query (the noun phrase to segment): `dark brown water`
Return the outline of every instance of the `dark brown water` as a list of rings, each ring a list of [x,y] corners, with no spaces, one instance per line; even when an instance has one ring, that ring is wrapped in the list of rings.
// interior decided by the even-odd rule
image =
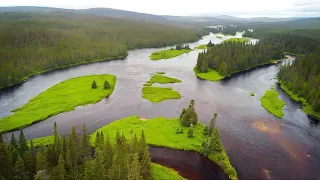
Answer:
[[[96,104],[83,107],[78,107],[75,111],[63,113],[24,129],[25,134],[28,139],[45,136],[52,134],[53,123],[56,122],[60,133],[65,135],[74,125],[80,132],[82,124],[86,124],[90,133],[103,126],[118,119],[132,115],[139,115],[144,118],[151,118],[157,116],[178,117],[182,108],[187,106],[191,99],[196,100],[196,108],[200,121],[208,123],[214,113],[218,112],[217,126],[221,135],[222,141],[230,158],[232,164],[236,169],[240,178],[245,179],[264,179],[268,178],[275,179],[320,179],[320,127],[305,115],[298,104],[293,101],[279,89],[280,96],[286,103],[284,110],[284,116],[281,120],[266,111],[260,104],[260,98],[270,86],[276,83],[275,77],[279,66],[272,66],[251,71],[220,82],[212,82],[200,80],[195,76],[193,71],[199,51],[194,51],[169,60],[150,61],[148,57],[151,53],[161,49],[142,49],[129,52],[129,56],[124,60],[94,63],[56,71],[36,76],[19,86],[9,89],[0,91],[0,118],[9,115],[10,111],[21,106],[31,98],[50,87],[60,82],[73,77],[91,74],[109,73],[117,75],[117,83],[114,93],[108,98]],[[165,71],[168,76],[182,79],[182,83],[166,85],[179,90],[183,97],[177,100],[169,100],[158,103],[151,103],[147,100],[141,98],[141,90],[144,84],[156,71]],[[201,42],[192,43],[191,47],[206,43],[212,38],[215,44],[222,41],[207,35]],[[256,96],[251,97],[249,92],[254,92]]]
[[[181,176],[187,179],[197,180],[212,179],[221,180],[225,180],[229,179],[224,173],[222,168],[216,164],[206,158],[202,156],[198,153],[191,151],[184,151],[161,147],[150,147],[150,154],[152,158],[152,162],[157,163],[176,170]]]

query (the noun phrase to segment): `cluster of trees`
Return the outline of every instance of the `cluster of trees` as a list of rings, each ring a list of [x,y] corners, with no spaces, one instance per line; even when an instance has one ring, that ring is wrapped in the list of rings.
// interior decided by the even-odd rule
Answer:
[[[104,88],[105,90],[110,88],[110,85],[108,81],[104,81]],[[96,89],[97,87],[97,85],[95,81],[93,81],[91,87],[92,89]]]
[[[188,42],[197,40],[202,35],[203,31],[199,34],[199,30],[193,29],[183,29],[170,26],[132,20],[121,19],[91,15],[77,14],[66,12],[37,12],[33,13],[23,12],[14,12],[12,13],[0,13],[0,88],[20,82],[33,74],[52,69],[79,63],[83,63],[95,60],[118,58],[126,56],[129,49],[148,47],[159,47]]]
[[[260,42],[265,44],[269,44],[276,45],[283,51],[285,52],[289,52],[297,54],[304,54],[312,52],[320,48],[320,42],[314,39],[302,36],[289,34],[290,33],[268,33],[261,38]]]
[[[17,141],[13,135],[10,144],[4,143],[1,136],[0,141],[0,177],[3,179],[27,179],[46,180],[81,179],[88,180],[95,179],[99,180],[114,179],[132,179],[136,180],[145,179],[147,180],[152,178],[151,173],[151,161],[145,136],[143,130],[139,141],[135,134],[131,133],[130,139],[126,139],[126,137],[117,132],[114,145],[110,140],[109,136],[104,137],[102,132],[96,132],[95,146],[94,150],[90,145],[89,138],[87,134],[85,125],[83,128],[81,137],[77,135],[74,126],[68,138],[59,136],[55,124],[54,129],[54,144],[36,149],[31,140],[30,147],[21,130],[19,141]]]
[[[244,31],[243,37],[254,37],[254,32],[253,31],[245,30],[245,33]]]
[[[215,45],[203,52],[199,53],[197,61],[196,68],[197,72],[208,72],[209,68],[217,70],[219,74],[223,76],[227,76],[235,72],[247,69],[255,66],[260,64],[267,63],[271,60],[275,59],[279,59],[283,57],[283,52],[275,45],[260,43],[260,42],[255,45],[250,44],[229,42],[218,45]]]
[[[320,63],[319,59],[320,55],[320,49],[308,54],[302,55],[297,57],[296,59],[291,65],[289,64],[280,68],[278,75],[278,79],[290,90],[295,94],[306,99],[306,100],[311,106],[313,111],[320,112]]]
[[[191,100],[189,104],[188,108],[184,108],[181,113],[180,116],[180,124],[186,127],[191,127],[189,126],[196,125],[198,122],[198,117],[194,107],[195,105],[195,101],[193,100]]]
[[[231,25],[227,25],[227,26],[211,28],[206,28],[206,30],[214,33],[221,33],[225,34],[236,35],[236,32],[242,32],[244,29],[238,26]]]
[[[215,122],[218,114],[214,113],[214,117],[211,120],[209,126],[206,126],[204,129],[203,133],[206,137],[205,141],[202,144],[202,146],[200,152],[206,156],[207,156],[211,153],[215,153],[223,151],[222,150],[222,145],[220,141],[220,138],[219,133],[216,127],[215,126]]]
[[[180,44],[176,45],[176,50],[177,50],[188,49],[186,50],[190,49],[189,44]]]

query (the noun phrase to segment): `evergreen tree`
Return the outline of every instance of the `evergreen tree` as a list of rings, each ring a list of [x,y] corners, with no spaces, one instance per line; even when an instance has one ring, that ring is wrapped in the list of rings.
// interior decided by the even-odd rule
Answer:
[[[59,155],[59,160],[57,166],[53,168],[53,169],[51,177],[54,180],[62,180],[66,179],[66,175],[65,162],[62,154]]]
[[[34,175],[36,171],[36,166],[35,168],[36,162],[36,160],[35,151],[30,148],[25,154],[25,158],[24,165],[25,163],[25,168],[29,177],[29,179],[33,179]]]
[[[12,133],[10,145],[11,145],[11,147],[15,148],[17,151],[18,147],[18,144],[16,139],[13,133]]]
[[[95,81],[93,81],[91,87],[92,89],[96,89],[97,87],[97,85]]]
[[[104,162],[103,153],[98,149],[100,148],[96,149],[95,154],[95,158],[93,162],[93,175],[92,179],[98,180],[102,180],[106,179],[105,168],[103,167],[105,167],[103,163]]]
[[[105,90],[110,88],[110,85],[108,81],[104,81],[104,88]]]
[[[110,140],[109,136],[107,136],[106,139],[105,149],[104,156],[105,160],[104,161],[106,169],[110,170],[112,165],[113,158],[113,154],[114,154],[112,146]]]
[[[141,165],[141,176],[142,176],[144,180],[148,180],[152,179],[151,170],[151,159],[150,157],[148,145],[146,145],[144,149],[140,163]]]
[[[3,143],[4,142],[3,139],[2,133],[0,133],[0,143]]]
[[[24,162],[21,157],[22,156],[18,156],[17,160],[15,164],[14,173],[14,179],[21,180],[23,180],[28,179],[27,170],[26,172]]]
[[[0,177],[6,179],[12,179],[13,167],[12,160],[12,156],[10,152],[10,148],[4,143],[0,143]]]
[[[84,124],[82,128],[81,144],[81,150],[82,152],[81,151],[82,158],[86,161],[89,157],[90,159],[91,154],[90,150],[89,137],[87,134],[86,126]]]
[[[64,151],[63,150],[61,139],[59,135],[58,136],[57,127],[56,121],[54,124],[54,140],[53,149],[54,153],[52,154],[54,161],[54,167],[58,162],[60,154]]]
[[[217,117],[217,113],[214,113],[214,117],[211,119],[208,130],[208,133],[210,136],[215,128],[215,122]]]
[[[140,173],[141,169],[139,162],[139,157],[137,153],[134,153],[132,160],[130,163],[130,178],[128,179],[133,180],[141,180],[143,179]]]
[[[89,160],[85,163],[84,178],[86,180],[93,180],[92,176],[93,178],[94,176],[93,161],[94,160]]]
[[[37,172],[43,170],[47,170],[49,165],[48,166],[47,158],[46,149],[43,147],[42,146],[37,154],[36,159],[36,170]]]
[[[24,158],[25,153],[28,149],[28,145],[26,139],[22,130],[21,128],[20,130],[19,145],[19,153],[22,158]]]
[[[75,180],[79,178],[78,169],[79,154],[78,137],[74,127],[72,127],[72,131],[69,137],[68,142],[66,156],[66,162],[67,166],[69,169],[69,174],[70,178]]]
[[[189,139],[191,137],[193,137],[193,128],[191,126],[188,131],[188,135]]]

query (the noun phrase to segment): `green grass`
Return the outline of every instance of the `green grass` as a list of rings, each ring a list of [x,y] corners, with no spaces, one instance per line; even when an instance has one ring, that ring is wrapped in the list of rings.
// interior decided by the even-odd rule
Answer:
[[[179,99],[181,98],[181,94],[177,91],[172,90],[172,88],[154,87],[144,87],[142,90],[142,97],[152,102],[160,102],[169,99]]]
[[[214,81],[218,81],[224,78],[224,77],[220,75],[217,71],[214,70],[209,68],[209,71],[205,73],[199,73],[196,71],[196,67],[193,68],[195,69],[193,69],[197,77],[198,77],[205,80]]]
[[[310,104],[308,103],[306,99],[295,94],[284,85],[282,81],[279,80],[278,82],[279,82],[281,89],[287,93],[292,99],[298,102],[302,103],[303,109],[303,110],[306,114],[311,115],[318,119],[320,119],[320,112],[315,112],[312,108]]]
[[[252,91],[250,94],[251,96],[255,96],[255,95]]]
[[[151,84],[151,85],[155,83],[164,84],[173,83],[177,83],[182,82],[182,81],[178,79],[165,76],[164,75],[156,74],[157,75],[153,75],[149,81],[147,83]]]
[[[183,180],[186,179],[182,177],[174,170],[158,164],[152,163],[151,166],[152,179],[155,180]]]
[[[249,41],[249,39],[247,38],[232,38],[224,41],[225,42],[232,42],[241,43],[245,43]]]
[[[271,87],[271,90],[267,90],[263,97],[261,97],[260,102],[261,100],[261,105],[269,112],[273,114],[275,116],[279,118],[281,118],[285,115],[284,114],[282,110],[282,109],[285,105],[285,102],[281,101],[283,100],[278,99],[279,94],[275,89],[274,87]]]
[[[0,132],[5,132],[14,130],[31,125],[32,124],[46,119],[49,117],[56,115],[60,113],[69,111],[74,110],[74,108],[81,105],[85,105],[95,103],[108,96],[113,92],[116,81],[116,77],[112,75],[103,74],[101,75],[94,75],[79,77],[67,80],[60,83],[50,88],[33,98],[26,104],[19,108],[14,110],[15,113],[13,115],[0,119]],[[103,86],[105,80],[107,80],[112,87],[104,91]],[[92,89],[91,85],[94,79],[99,87],[96,89]]]
[[[216,38],[219,38],[220,39],[224,37],[220,36],[216,36]]]
[[[165,72],[157,72],[157,74],[165,74]]]
[[[197,49],[207,49],[207,44],[203,44],[201,45],[200,45],[194,48]]]
[[[32,141],[34,145],[34,147],[46,146],[54,143],[54,137],[52,134],[51,136],[47,136],[33,139]],[[29,144],[30,146],[30,142],[29,140]]]
[[[155,52],[152,53],[150,57],[151,60],[155,60],[168,59],[173,58],[182,54],[187,53],[193,50],[189,49],[185,49],[179,50],[172,49],[174,50],[166,50]]]

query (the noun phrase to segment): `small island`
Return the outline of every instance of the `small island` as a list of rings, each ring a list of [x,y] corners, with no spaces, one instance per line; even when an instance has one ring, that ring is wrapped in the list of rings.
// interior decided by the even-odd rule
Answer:
[[[154,52],[150,55],[150,59],[152,60],[156,60],[167,59],[173,58],[185,53],[191,52],[192,50],[187,43],[187,45],[179,44],[181,45],[176,45],[176,48],[174,49],[165,50]]]
[[[144,86],[142,90],[142,97],[152,102],[160,102],[169,99],[179,99],[181,98],[181,94],[177,91],[172,90],[172,88],[170,87],[157,87],[151,86],[155,83],[163,84],[178,83],[182,82],[181,80],[174,78],[168,77],[163,75],[161,75],[165,73],[163,72],[153,75],[151,78],[148,82],[144,84]]]
[[[0,128],[0,132],[4,132],[16,130],[46,119],[52,116],[56,115],[60,113],[74,110],[75,107],[89,104],[93,104],[98,102],[104,98],[112,94],[116,83],[116,78],[114,75],[104,74],[99,75],[92,75],[79,77],[67,80],[60,83],[50,88],[33,98],[26,104],[19,108],[14,110],[14,114],[11,115],[0,120],[1,121]]]
[[[228,39],[222,42],[228,42],[241,43],[245,43],[249,42],[249,39],[247,38],[230,38],[232,39]]]
[[[275,87],[271,87],[271,89],[266,91],[266,92],[262,98],[261,96],[260,102],[261,100],[261,105],[269,112],[273,114],[275,116],[279,118],[282,118],[284,115],[282,108],[285,106],[285,102],[281,101],[283,100],[278,99],[279,94],[276,90]]]

